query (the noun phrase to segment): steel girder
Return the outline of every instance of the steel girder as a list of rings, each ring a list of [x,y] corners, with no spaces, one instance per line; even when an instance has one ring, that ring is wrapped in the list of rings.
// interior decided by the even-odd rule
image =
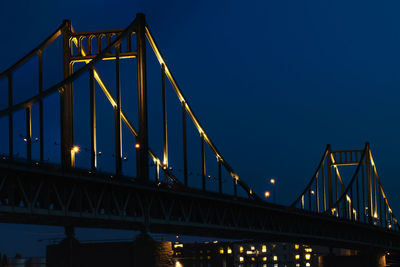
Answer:
[[[167,233],[240,239],[255,239],[277,241],[286,241],[315,244],[338,247],[358,248],[363,249],[367,248],[387,250],[400,250],[400,234],[390,230],[337,218],[329,215],[323,215],[253,200],[190,189],[180,186],[138,183],[134,180],[126,178],[112,178],[108,175],[95,174],[86,172],[64,172],[60,170],[48,168],[44,169],[32,166],[0,163],[0,222],[85,227],[144,230],[156,233]]]

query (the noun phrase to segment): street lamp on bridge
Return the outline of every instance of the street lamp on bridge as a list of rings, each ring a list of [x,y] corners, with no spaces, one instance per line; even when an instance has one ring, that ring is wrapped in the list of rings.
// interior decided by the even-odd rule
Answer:
[[[79,154],[80,149],[78,145],[77,147],[76,145],[72,147],[71,152],[71,166],[74,167],[75,167],[75,156],[78,152]]]
[[[273,191],[273,198],[275,204],[276,202],[276,190],[275,185],[276,181],[275,178],[271,178],[270,181],[271,185],[272,183]]]

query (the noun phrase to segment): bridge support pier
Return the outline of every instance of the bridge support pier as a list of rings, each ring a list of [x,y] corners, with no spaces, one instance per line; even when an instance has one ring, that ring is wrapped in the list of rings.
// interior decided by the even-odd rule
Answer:
[[[342,267],[353,267],[357,266],[368,267],[386,267],[386,261],[385,254],[374,251],[363,251],[355,255],[337,255],[331,254],[324,256],[319,256],[319,262],[318,267],[335,267],[339,266]]]
[[[47,267],[72,267],[81,266],[80,264],[81,256],[79,252],[80,248],[80,245],[75,236],[74,228],[71,226],[66,226],[65,229],[66,238],[61,241],[59,245],[51,246],[47,246]]]
[[[171,242],[159,242],[150,237],[147,233],[143,232],[137,236],[134,242],[134,266],[158,267],[172,267],[175,265],[172,258],[173,251]]]

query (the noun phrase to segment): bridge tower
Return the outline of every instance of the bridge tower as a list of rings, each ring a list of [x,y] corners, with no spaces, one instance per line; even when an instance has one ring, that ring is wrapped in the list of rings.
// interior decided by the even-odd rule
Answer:
[[[146,23],[144,14],[138,13],[136,17],[137,61],[138,89],[138,115],[139,127],[136,146],[137,152],[137,178],[146,182],[149,178],[149,157],[148,152],[149,148],[148,139],[148,119],[147,96],[146,54]],[[61,162],[64,169],[74,168],[74,135],[73,102],[73,82],[65,84],[60,90],[60,113],[61,135]],[[73,43],[72,39],[74,33],[71,21],[65,19],[64,26],[61,31],[63,38],[63,64],[64,80],[73,75],[73,67],[74,61],[72,57],[73,53]],[[115,124],[116,132],[115,136],[116,143],[121,144],[121,107],[119,103],[115,107],[116,126]],[[115,56],[117,75],[117,102],[120,103],[120,80],[119,57]],[[116,174],[119,175],[121,168],[121,160],[122,156],[121,147],[116,147]],[[92,122],[92,128],[95,128],[95,122]]]
[[[74,139],[73,108],[73,83],[67,83],[60,91],[60,113],[61,135],[61,164],[64,169],[68,169],[74,167],[73,154]],[[72,46],[71,35],[73,30],[71,21],[65,19],[64,23],[64,27],[62,28],[63,48],[63,65],[64,79],[68,78],[73,72],[73,65],[71,61],[72,50]]]
[[[138,80],[138,88],[139,128],[137,140],[138,159],[137,162],[137,178],[143,181],[147,181],[149,178],[149,171],[148,162],[149,164],[148,151],[149,148],[148,143],[148,125],[147,102],[147,88],[146,65],[146,59],[145,26],[146,24],[145,19],[145,15],[139,12],[136,17],[137,25],[137,58]]]

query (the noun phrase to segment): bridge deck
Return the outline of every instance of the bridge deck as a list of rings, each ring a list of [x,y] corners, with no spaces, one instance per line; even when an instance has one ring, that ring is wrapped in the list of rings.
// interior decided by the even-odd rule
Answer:
[[[176,186],[138,183],[134,180],[122,178],[111,178],[107,175],[76,171],[70,172],[54,169],[45,169],[26,164],[18,164],[2,162],[0,166],[0,222],[85,227],[95,227],[121,229],[146,230],[156,233],[168,233],[227,238],[251,238],[267,240],[280,240],[356,248],[370,248],[400,250],[400,236],[397,232],[369,225],[337,218],[333,216],[318,214],[258,201]]]

